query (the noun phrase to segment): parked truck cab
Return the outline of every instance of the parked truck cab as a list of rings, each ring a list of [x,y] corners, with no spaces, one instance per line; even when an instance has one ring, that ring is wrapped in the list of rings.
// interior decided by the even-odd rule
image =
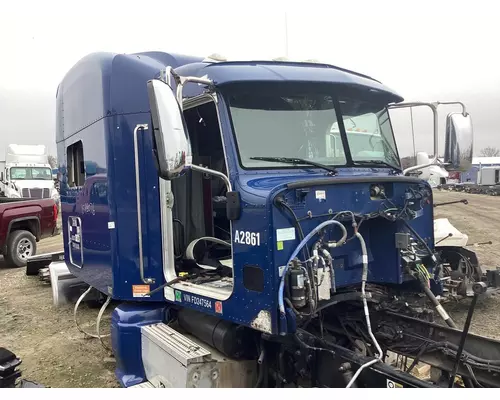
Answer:
[[[24,198],[43,199],[52,198],[58,205],[59,201],[59,194],[55,187],[46,147],[43,145],[29,145],[9,144],[6,149],[5,154],[5,162],[0,163],[0,181],[4,186],[4,196],[12,198]]]
[[[437,128],[434,141],[436,157],[426,164],[402,170],[389,113],[391,107],[430,106],[435,116],[438,104],[402,103],[402,96],[370,77],[330,65],[282,61],[223,62],[157,52],[130,54],[95,53],[84,58],[67,73],[57,90],[57,138],[65,260],[71,272],[102,293],[127,303],[114,310],[112,334],[114,352],[118,359],[117,376],[125,387],[144,381],[145,354],[140,361],[140,324],[176,319],[186,330],[213,344],[210,332],[222,328],[215,320],[247,329],[253,342],[255,332],[278,337],[292,337],[319,313],[328,313],[334,304],[353,301],[367,309],[367,289],[374,295],[392,296],[392,290],[419,291],[423,281],[430,297],[442,292],[434,249],[432,190],[426,181],[409,173],[437,163]],[[464,106],[460,112],[449,114],[447,121],[446,159],[448,168],[467,169],[472,157],[472,126]],[[235,346],[239,355],[252,348],[244,336]]]

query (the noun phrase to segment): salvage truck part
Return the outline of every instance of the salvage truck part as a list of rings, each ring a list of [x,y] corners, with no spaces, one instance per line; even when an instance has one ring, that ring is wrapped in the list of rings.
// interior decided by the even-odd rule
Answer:
[[[447,375],[453,374],[462,331],[435,323],[443,314],[437,296],[443,296],[442,263],[434,245],[432,189],[425,179],[427,168],[441,162],[420,154],[423,163],[403,172],[390,121],[389,109],[426,106],[434,115],[434,154],[438,155],[438,110],[456,108],[447,117],[444,168],[451,171],[468,170],[472,159],[472,123],[463,103],[403,103],[403,98],[373,78],[327,64],[272,61],[233,62],[153,52],[128,55],[106,53],[90,54],[69,71],[57,89],[57,127],[58,159],[67,161],[67,168],[60,170],[65,263],[70,273],[107,298],[119,303],[112,311],[111,335],[117,379],[123,387],[445,387]],[[467,333],[457,372],[467,386],[499,386],[500,343]],[[440,380],[423,380],[387,362],[389,352],[427,363],[440,370]]]

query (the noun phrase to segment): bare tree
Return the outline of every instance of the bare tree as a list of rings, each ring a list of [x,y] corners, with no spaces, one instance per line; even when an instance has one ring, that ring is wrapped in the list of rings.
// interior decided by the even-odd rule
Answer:
[[[51,167],[53,169],[57,167],[57,160],[54,156],[50,155],[48,155],[48,160]]]
[[[500,149],[496,149],[498,148],[487,146],[489,147],[484,148],[480,151],[480,155],[486,157],[496,157],[500,156]]]
[[[416,164],[416,158],[413,156],[409,156],[401,158],[401,165],[403,169],[404,169],[415,166]]]

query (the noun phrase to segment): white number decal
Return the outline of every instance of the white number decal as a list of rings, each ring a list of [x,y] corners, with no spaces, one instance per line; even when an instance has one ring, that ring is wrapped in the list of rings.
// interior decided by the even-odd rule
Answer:
[[[247,232],[243,231],[236,231],[235,234],[235,243],[242,244],[244,244],[252,246],[260,246],[260,233]]]
[[[183,294],[183,298],[185,302],[189,302],[193,304],[207,308],[212,308],[212,302],[209,300],[193,296],[188,294]]]

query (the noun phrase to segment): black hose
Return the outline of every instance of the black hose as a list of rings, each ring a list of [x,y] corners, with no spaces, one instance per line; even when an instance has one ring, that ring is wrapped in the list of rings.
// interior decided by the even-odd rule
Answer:
[[[286,298],[284,299],[286,303],[295,314],[299,316],[312,316],[312,312],[302,312],[297,310],[293,305],[289,298]]]
[[[419,282],[422,289],[431,302],[434,306],[439,315],[441,316],[448,326],[454,328],[454,329],[458,329],[457,325],[455,323],[449,315],[444,309],[430,289],[426,284],[419,279],[416,280]]]
[[[324,309],[342,302],[359,300],[362,298],[362,294],[359,292],[348,292],[348,293],[336,295],[333,299],[327,302],[316,308],[316,312],[318,312],[324,310]]]
[[[413,361],[409,368],[407,369],[406,373],[408,373],[409,374],[418,363],[421,357],[425,352],[428,346],[428,343],[425,343],[422,348],[419,352],[416,357]]]
[[[254,388],[258,388],[262,387],[262,384],[264,380],[265,365],[266,361],[265,356],[265,352],[264,348],[262,348],[261,353],[260,357],[259,355],[259,360],[262,360],[259,369],[257,381],[254,387]]]
[[[285,209],[289,211],[293,218],[293,222],[296,229],[299,235],[299,238],[301,242],[305,237],[304,233],[300,224],[299,220],[297,216],[291,207],[286,203],[284,199],[280,197],[276,199],[276,203]],[[310,259],[310,255],[309,250],[307,246],[304,246],[303,250],[305,254],[305,259]]]
[[[155,293],[164,288],[172,285],[179,282],[193,279],[216,273],[217,273],[218,269],[214,270],[205,270],[191,274],[190,274],[183,276],[178,276],[175,278],[150,291],[150,292],[146,293],[146,295],[150,296],[150,295]]]
[[[311,346],[305,343],[299,336],[301,334],[296,334],[295,333],[294,338],[298,344],[298,345],[311,351],[320,351],[325,352],[331,354],[335,359],[336,355],[335,352],[332,350],[325,348],[323,348]]]
[[[181,244],[178,244],[178,247],[180,247],[179,252],[175,257],[178,260],[182,259],[183,254],[183,250],[186,246],[185,241],[185,228],[182,222],[178,219],[173,219],[173,222],[179,224],[179,225],[181,228],[181,234],[180,232],[181,240],[180,238]]]

